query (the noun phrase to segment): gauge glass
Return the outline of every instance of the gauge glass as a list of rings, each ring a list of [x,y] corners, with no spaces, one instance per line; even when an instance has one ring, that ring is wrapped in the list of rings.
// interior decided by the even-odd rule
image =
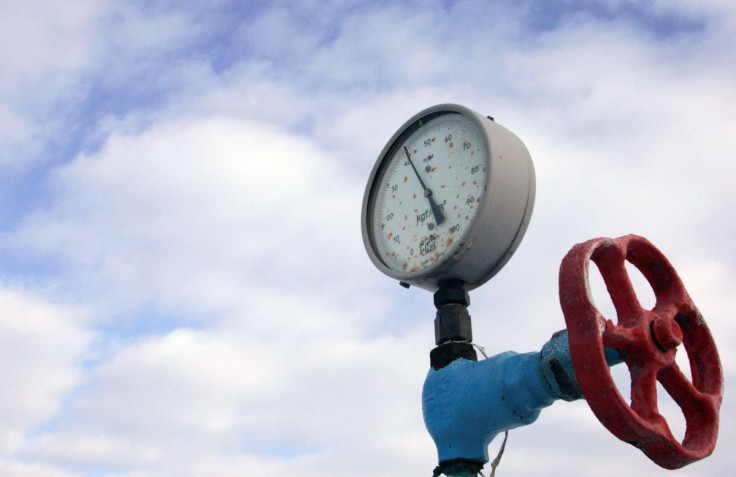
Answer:
[[[487,190],[489,161],[485,140],[475,123],[461,114],[446,113],[422,124],[385,159],[373,201],[372,217],[373,239],[379,256],[386,266],[399,272],[413,273],[429,269],[451,255],[459,246],[465,233],[470,229]]]

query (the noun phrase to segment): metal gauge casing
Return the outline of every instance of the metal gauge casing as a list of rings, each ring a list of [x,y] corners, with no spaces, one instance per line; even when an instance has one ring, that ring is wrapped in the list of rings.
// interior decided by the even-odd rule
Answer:
[[[535,197],[535,175],[530,154],[519,138],[489,118],[460,105],[443,104],[428,108],[408,120],[392,137],[380,153],[367,184],[362,205],[362,231],[364,244],[371,260],[383,273],[403,283],[436,292],[441,281],[456,279],[464,282],[466,291],[476,288],[490,279],[505,265],[517,248],[529,224]]]

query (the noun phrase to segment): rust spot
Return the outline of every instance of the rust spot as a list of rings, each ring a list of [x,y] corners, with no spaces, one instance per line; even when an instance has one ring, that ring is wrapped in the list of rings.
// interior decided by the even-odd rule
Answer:
[[[381,228],[382,230],[385,229],[386,224],[384,222],[382,225],[381,223]]]
[[[434,137],[430,140],[433,142],[437,141],[436,140],[436,137]]]
[[[452,148],[453,146],[453,142],[450,142],[449,144],[449,148]]]
[[[406,183],[408,179],[408,176],[405,176],[403,182]]]
[[[440,188],[443,189],[447,187],[445,185],[441,185]]]
[[[406,269],[408,265],[407,263],[404,263],[402,267],[402,269],[406,270]]]
[[[481,199],[481,197],[478,197],[476,200],[477,203],[480,203]]]
[[[475,151],[471,151],[470,154],[470,156],[473,156],[475,153]]]
[[[461,185],[461,187],[463,187],[467,184],[466,183],[464,180]]]
[[[430,171],[431,173],[432,171],[432,173],[436,171],[437,167],[435,166],[436,167],[432,167]]]
[[[393,234],[394,233],[390,232],[387,237],[387,240],[390,240],[392,238]]]
[[[416,193],[415,195],[414,193],[412,197],[413,199],[417,197]]]

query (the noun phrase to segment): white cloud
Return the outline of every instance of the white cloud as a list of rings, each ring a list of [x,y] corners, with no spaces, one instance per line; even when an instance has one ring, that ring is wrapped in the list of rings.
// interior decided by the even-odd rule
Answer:
[[[31,440],[22,455],[61,463],[72,468],[100,466],[129,471],[153,467],[168,472],[206,460],[227,470],[234,456],[259,462],[251,475],[268,475],[274,466],[288,472],[305,466],[309,475],[327,475],[327,461],[345,459],[344,453],[354,453],[356,448],[374,448],[394,461],[406,457],[402,442],[431,452],[431,443],[422,439],[421,410],[417,405],[423,374],[413,372],[426,361],[415,340],[384,338],[360,342],[351,339],[318,335],[277,336],[265,341],[228,328],[209,331],[179,330],[158,338],[149,338],[125,349],[94,370],[93,384],[80,391],[71,410],[54,431]],[[385,469],[389,462],[370,464]],[[312,319],[319,319],[320,311],[313,310]]]
[[[111,292],[109,296],[133,304],[155,299],[168,306],[204,308],[242,301],[245,285],[251,281],[293,285],[314,283],[332,273],[335,264],[343,275],[352,274],[350,264],[361,259],[360,238],[347,236],[341,231],[359,226],[351,205],[359,210],[360,190],[341,179],[342,164],[326,158],[308,142],[248,120],[213,118],[179,120],[158,126],[138,136],[114,136],[98,154],[81,158],[59,172],[54,185],[60,194],[53,208],[32,217],[22,231],[23,241],[34,244],[41,253],[62,254],[74,266],[76,276],[94,276],[93,293]]]
[[[3,287],[0,291],[0,361],[2,368],[0,375],[0,385],[4,391],[0,400],[0,418],[4,424],[0,433],[0,453],[12,453],[21,445],[26,435],[53,418],[60,412],[63,399],[80,383],[82,376],[81,361],[93,335],[83,328],[83,311],[74,307],[45,302],[36,295]]]
[[[0,16],[0,75],[3,79],[0,89],[0,136],[5,146],[0,156],[0,172],[23,170],[37,160],[48,139],[66,129],[57,123],[53,111],[56,106],[73,104],[79,97],[79,75],[91,64],[96,52],[95,43],[87,40],[95,34],[96,21],[105,5],[101,2],[77,2],[72,6],[42,1],[31,1],[20,3],[3,3]]]
[[[86,41],[87,36],[94,30],[96,22],[105,7],[104,2],[77,2],[73,7],[42,1],[29,1],[22,4],[4,3],[0,30],[3,36],[0,61],[4,79],[2,87],[6,92],[23,86],[28,81],[37,81],[52,72],[64,72],[77,70],[81,67],[87,66],[95,45]],[[49,91],[38,91],[43,95]]]
[[[23,463],[13,460],[7,459],[0,459],[0,474],[16,477],[70,477],[74,474],[65,471],[53,465],[47,465],[31,463]]]

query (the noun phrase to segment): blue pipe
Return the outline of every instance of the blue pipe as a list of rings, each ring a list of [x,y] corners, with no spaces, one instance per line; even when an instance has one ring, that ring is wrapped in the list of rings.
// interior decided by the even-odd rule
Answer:
[[[575,376],[570,355],[567,332],[563,331],[554,335],[543,347],[541,351],[521,354],[509,351],[477,362],[459,358],[440,370],[430,369],[423,388],[422,397],[425,424],[436,445],[440,464],[458,459],[482,463],[489,462],[488,445],[499,433],[535,422],[543,408],[560,399],[571,401],[581,397]],[[609,366],[623,362],[617,351],[606,349],[606,356]]]

